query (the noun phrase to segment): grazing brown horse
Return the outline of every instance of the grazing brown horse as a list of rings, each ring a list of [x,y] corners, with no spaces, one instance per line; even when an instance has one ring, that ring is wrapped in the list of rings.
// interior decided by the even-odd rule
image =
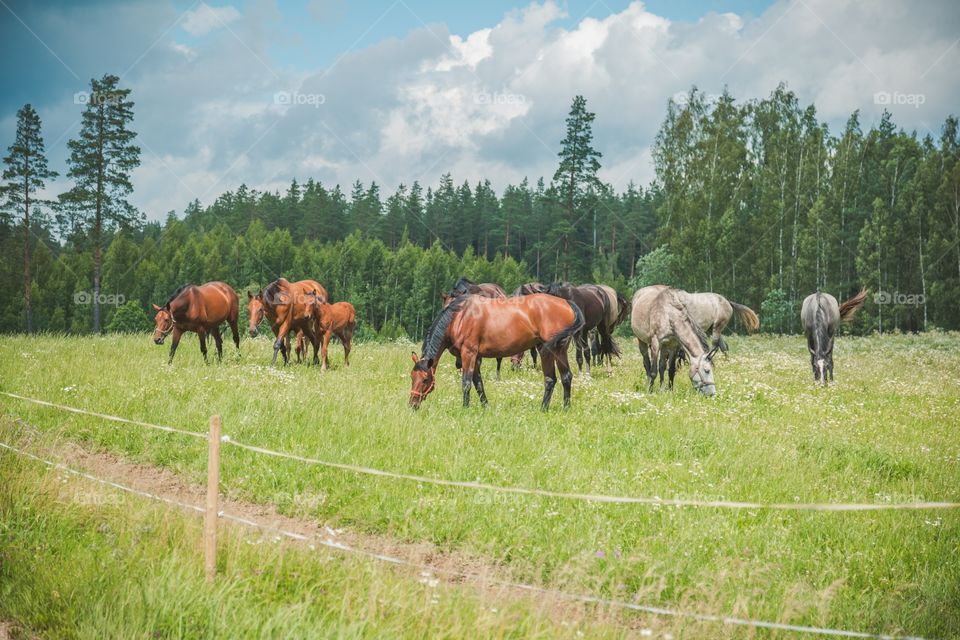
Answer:
[[[531,282],[520,285],[513,293],[512,296],[515,297],[528,295],[536,293],[547,293],[547,286],[538,282]],[[518,369],[522,366],[524,351],[511,356],[511,361],[513,369]],[[530,353],[534,368],[537,366],[537,350],[531,347]]]
[[[491,299],[475,295],[459,296],[439,312],[429,328],[422,347],[422,356],[411,353],[414,363],[409,404],[416,409],[434,388],[436,369],[440,357],[446,349],[461,357],[463,362],[462,376],[463,406],[469,406],[471,386],[475,387],[482,404],[486,406],[487,400],[480,372],[483,357],[504,357],[537,346],[540,351],[544,381],[543,410],[548,408],[556,380],[556,369],[559,368],[564,394],[564,406],[569,406],[572,375],[566,358],[569,340],[583,327],[583,314],[573,302],[542,294],[528,296],[503,299]]]
[[[285,365],[289,362],[290,350],[290,333],[294,331],[298,336],[302,332],[305,340],[309,340],[314,348],[314,364],[318,364],[319,336],[315,333],[311,304],[312,298],[308,300],[308,296],[315,292],[326,298],[327,292],[318,282],[311,280],[303,280],[292,283],[281,277],[255,295],[248,291],[248,309],[250,320],[249,328],[251,337],[257,336],[259,325],[267,319],[276,337],[272,362],[276,362],[278,352],[282,353]],[[306,352],[305,343],[303,350],[305,358]]]
[[[348,302],[329,303],[324,295],[315,292],[308,295],[312,298],[311,309],[315,325],[314,330],[316,334],[322,336],[321,355],[323,370],[327,370],[329,365],[328,356],[328,344],[335,334],[344,347],[344,365],[349,367],[349,355],[352,344],[352,338],[356,325],[355,308]]]
[[[669,389],[673,385],[676,363],[675,352],[681,347],[686,351],[690,365],[690,379],[697,391],[708,396],[713,396],[716,392],[712,369],[712,358],[719,347],[710,348],[707,336],[691,317],[682,303],[677,291],[664,285],[654,285],[639,289],[634,295],[632,303],[632,327],[642,354],[649,384],[648,388],[651,392],[662,362],[670,362]],[[661,348],[667,352],[667,357],[661,360]]]
[[[206,337],[208,333],[213,336],[216,345],[218,360],[222,359],[222,339],[220,325],[225,321],[229,324],[235,345],[239,352],[239,336],[237,323],[239,302],[236,292],[224,282],[215,281],[201,285],[185,285],[179,288],[162,307],[155,304],[152,306],[156,311],[153,340],[158,345],[162,345],[167,335],[173,333],[169,355],[168,364],[172,361],[183,333],[187,331],[194,331],[199,335],[200,349],[206,362],[207,358]]]
[[[600,350],[602,355],[619,355],[619,351],[606,328],[606,319],[611,312],[609,301],[606,294],[599,286],[592,284],[574,286],[568,282],[557,282],[550,284],[546,293],[572,301],[580,308],[584,316],[585,322],[584,326],[574,339],[578,369],[582,371],[585,359],[587,375],[591,374],[590,355],[588,340],[590,331],[596,329],[600,335]]]
[[[866,299],[868,291],[865,287],[852,298],[839,305],[834,295],[818,292],[810,295],[803,301],[801,312],[801,321],[806,335],[808,347],[811,357],[811,364],[815,382],[821,382],[826,386],[828,377],[833,382],[833,350],[835,334],[840,322],[850,322]]]

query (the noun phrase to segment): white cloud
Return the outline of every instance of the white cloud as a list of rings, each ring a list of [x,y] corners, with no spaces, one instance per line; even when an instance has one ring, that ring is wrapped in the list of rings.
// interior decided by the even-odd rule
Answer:
[[[230,5],[219,7],[212,7],[202,2],[195,10],[185,12],[182,22],[183,29],[193,36],[201,36],[232,22],[240,18],[241,14],[236,8]]]

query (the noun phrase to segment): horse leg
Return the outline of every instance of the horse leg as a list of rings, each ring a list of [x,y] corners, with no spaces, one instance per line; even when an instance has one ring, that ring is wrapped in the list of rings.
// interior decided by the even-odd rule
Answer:
[[[816,346],[812,335],[810,335],[807,340],[808,344],[808,350],[810,353],[810,359],[815,383],[819,381],[819,370],[817,365]]]
[[[473,383],[479,397],[482,406],[485,407],[489,404],[484,390],[481,374],[481,365],[482,359],[478,357],[476,361],[475,370],[473,376]],[[498,360],[498,366],[499,364],[499,358]]]
[[[497,357],[496,379],[499,381],[501,378],[500,374],[501,368],[501,366],[503,358]]]
[[[318,355],[318,350],[320,349],[321,341],[322,337],[318,335],[315,330],[311,330],[309,337],[310,337],[310,342],[313,347],[313,365],[317,365],[321,363]]]
[[[570,369],[567,351],[563,350],[556,355],[556,364],[559,370],[561,383],[563,388],[563,401],[564,409],[568,409],[570,405],[571,391],[571,384],[573,375]]]
[[[228,323],[232,333],[233,341],[237,350],[239,351],[240,345],[238,326],[236,317],[234,317],[230,319],[229,318]]]
[[[677,365],[677,351],[675,351],[670,355],[669,362],[669,375],[668,390],[673,390],[675,376]]]
[[[206,364],[208,362],[206,340],[206,333],[204,329],[199,329],[197,332],[199,337],[200,349]]]
[[[169,353],[168,364],[171,364],[177,349],[183,332],[182,332],[180,328],[175,326],[173,330],[170,349]]]
[[[540,352],[541,366],[544,378],[544,393],[541,407],[544,412],[549,408],[550,401],[556,382],[555,359],[556,357],[550,349],[543,348]],[[566,350],[566,345],[562,346],[556,348]]]
[[[643,359],[644,369],[648,379],[651,374],[651,365],[648,346],[640,340],[638,338],[638,346],[641,353]]]
[[[338,334],[344,350],[344,367],[349,366],[349,354],[351,350],[352,334],[348,330]]]
[[[659,339],[655,336],[651,336],[649,346],[650,354],[651,370],[648,375],[649,381],[649,386],[648,391],[652,392],[657,375],[657,371],[659,366],[660,350]]]
[[[222,350],[223,344],[221,331],[219,326],[213,329],[213,335],[217,351],[218,362],[222,362]]]
[[[533,367],[537,368],[538,352],[536,348],[531,348],[530,351],[531,359],[532,357]]]
[[[274,351],[273,354],[272,365],[276,363],[278,352],[282,352],[285,364],[287,363],[288,359],[287,351],[289,343],[289,334],[290,330],[288,325],[285,321],[279,328],[277,332],[277,336],[273,346]]]
[[[322,370],[326,371],[329,367],[328,356],[328,346],[332,336],[332,332],[328,330],[323,333],[321,345],[321,350]]]
[[[462,371],[463,407],[469,407],[471,389],[473,385],[474,372],[477,365],[477,358],[475,354],[463,349],[461,352]]]

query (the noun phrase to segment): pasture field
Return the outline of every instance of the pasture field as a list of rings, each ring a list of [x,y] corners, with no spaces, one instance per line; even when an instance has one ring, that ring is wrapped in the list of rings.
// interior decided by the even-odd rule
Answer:
[[[496,382],[492,360],[483,365],[490,406],[461,408],[460,379],[448,354],[441,361],[436,388],[418,413],[407,409],[411,343],[355,344],[349,369],[343,369],[340,345],[331,345],[331,371],[300,365],[270,367],[271,340],[242,338],[240,358],[228,341],[223,363],[203,364],[194,335],[185,338],[172,365],[147,336],[0,338],[0,390],[148,422],[202,432],[215,412],[231,439],[304,456],[438,478],[581,493],[777,503],[960,501],[960,334],[934,333],[921,336],[840,337],[835,350],[836,384],[815,388],[802,337],[728,337],[730,354],[716,357],[717,398],[698,397],[681,369],[675,391],[647,394],[635,342],[618,337],[624,355],[610,375],[574,376],[572,408],[562,411],[558,386],[550,412],[539,412],[543,376],[528,366]],[[428,485],[304,464],[224,446],[221,476],[226,498],[275,506],[281,513],[378,540],[381,548],[422,546],[513,581],[688,611],[879,633],[960,638],[960,510],[817,512],[611,504]],[[370,561],[285,545],[248,545],[250,534],[232,531],[226,535],[222,577],[213,590],[203,587],[199,520],[145,501],[126,497],[121,504],[81,505],[65,500],[58,475],[6,452],[0,457],[0,619],[16,620],[41,633],[59,636],[169,637],[224,634],[226,629],[287,635],[378,636],[620,636],[648,629],[664,637],[793,637],[787,633],[595,609],[573,611],[529,597],[449,583],[432,590],[414,575]],[[189,483],[205,480],[206,442],[68,413],[1,396],[0,440],[49,451],[76,445],[170,471]]]

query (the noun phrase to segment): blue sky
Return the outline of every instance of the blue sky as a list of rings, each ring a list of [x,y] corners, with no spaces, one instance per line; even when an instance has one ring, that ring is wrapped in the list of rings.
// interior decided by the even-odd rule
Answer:
[[[437,0],[397,0],[385,2],[237,0],[43,2],[0,0],[0,81],[0,146],[13,138],[15,109],[31,101],[41,114],[52,167],[65,174],[66,140],[75,135],[82,106],[76,99],[92,78],[114,72],[132,91],[143,164],[134,174],[134,203],[154,220],[196,198],[206,203],[242,182],[259,189],[283,189],[293,177],[342,184],[376,181],[387,191],[416,179],[429,186],[448,170],[456,181],[490,178],[497,190],[523,179],[552,175],[565,115],[573,95],[583,94],[596,115],[595,140],[604,155],[601,177],[620,189],[631,181],[645,185],[654,177],[650,149],[668,102],[696,85],[710,96],[727,89],[739,100],[761,99],[783,81],[836,130],[856,108],[866,128],[888,107],[900,127],[936,136],[946,115],[960,111],[960,5],[953,1],[860,3],[847,0],[687,2],[609,0],[445,2]],[[49,188],[53,194],[69,185],[63,177]]]

